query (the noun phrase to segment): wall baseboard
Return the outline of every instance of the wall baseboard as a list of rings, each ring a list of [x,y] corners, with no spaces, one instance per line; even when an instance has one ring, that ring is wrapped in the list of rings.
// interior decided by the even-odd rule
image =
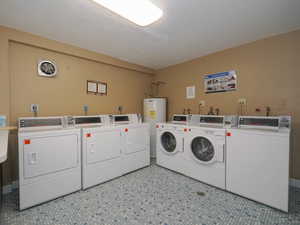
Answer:
[[[300,179],[296,179],[292,178],[290,180],[290,186],[293,187],[300,188]]]
[[[17,181],[13,181],[12,183],[4,186],[3,185],[2,192],[3,195],[11,193],[11,192],[19,187],[19,182]]]
[[[12,184],[7,185],[3,186],[3,187],[2,191],[3,195],[11,193],[13,190],[18,189],[19,186],[19,182],[17,181],[13,181]],[[300,188],[300,179],[296,179],[292,178],[289,181],[289,185],[292,187]]]

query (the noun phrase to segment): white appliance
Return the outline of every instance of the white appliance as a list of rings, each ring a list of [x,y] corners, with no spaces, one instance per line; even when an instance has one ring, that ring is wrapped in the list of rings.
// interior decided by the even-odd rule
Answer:
[[[118,130],[121,142],[120,141],[121,149],[121,160],[122,160],[120,165],[122,174],[125,174],[133,171],[150,165],[150,142],[149,123],[141,123],[141,118],[138,118],[138,114],[122,114],[120,115],[112,115],[112,122],[114,127]]]
[[[110,125],[110,119],[108,115],[98,115],[96,116],[74,116],[75,126],[81,128],[82,148],[82,189],[86,189],[96,185],[112,179],[122,175],[121,170],[121,144],[120,129],[116,129]]]
[[[144,99],[144,122],[149,123],[150,125],[150,145],[151,157],[156,157],[156,131],[155,127],[156,123],[161,123],[166,122],[166,106],[167,102],[166,98],[151,98],[147,99]]]
[[[235,129],[228,129],[227,138],[227,150],[226,189],[229,191],[284,211],[288,213],[289,183],[289,163],[291,118],[289,116],[279,117],[263,117],[241,116],[239,119],[239,128]]]
[[[156,124],[157,132],[156,163],[161,166],[180,173],[185,174],[186,170],[186,167],[183,155],[184,151],[184,142],[185,134],[188,130],[187,126],[192,116],[188,115],[174,114],[172,117],[172,121],[167,123],[160,123]]]
[[[19,145],[19,208],[22,210],[33,206],[56,198],[76,191],[81,189],[81,153],[80,148],[81,144],[80,133],[80,129],[69,127],[73,124],[72,120],[65,121],[63,117],[36,117],[32,118],[19,118],[18,128],[19,127],[18,139]]]
[[[158,123],[157,126],[157,134],[156,163],[161,166],[174,171],[185,174],[185,167],[183,159],[184,145],[184,132],[187,132],[187,129],[180,125],[179,126],[174,124],[168,123]]]
[[[231,116],[198,115],[192,115],[191,120],[192,122],[189,127],[184,143],[185,148],[184,151],[184,158],[187,160],[188,164],[186,175],[195,179],[206,183],[225,190],[225,176],[226,166],[225,162],[226,140],[226,134],[225,121],[232,121],[233,124],[237,117]]]

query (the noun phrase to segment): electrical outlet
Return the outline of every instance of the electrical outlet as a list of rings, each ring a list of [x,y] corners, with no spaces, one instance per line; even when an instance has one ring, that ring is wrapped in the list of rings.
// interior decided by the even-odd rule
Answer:
[[[39,110],[39,105],[37,104],[31,104],[30,109],[31,112],[37,113]]]
[[[246,105],[246,103],[247,103],[245,98],[240,98],[239,100],[238,98],[238,103],[242,105]]]
[[[88,112],[89,108],[88,105],[84,105],[83,107],[83,111],[86,112]]]
[[[121,114],[122,114],[123,106],[118,106],[118,113]]]
[[[200,101],[199,102],[200,107],[201,106],[205,106],[205,102],[206,101],[202,100]]]

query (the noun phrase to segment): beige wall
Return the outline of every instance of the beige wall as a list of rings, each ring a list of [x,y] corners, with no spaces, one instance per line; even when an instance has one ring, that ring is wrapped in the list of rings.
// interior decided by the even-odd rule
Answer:
[[[220,108],[222,114],[238,114],[238,106],[237,102],[239,98],[247,98],[247,104],[246,115],[264,115],[266,106],[271,106],[271,115],[287,114],[291,114],[293,119],[294,149],[292,156],[291,176],[300,179],[300,92],[299,84],[300,82],[300,30],[258,41],[235,48],[216,53],[158,71],[155,80],[167,82],[160,89],[159,95],[168,97],[169,101],[169,115],[176,113],[182,113],[183,108],[191,108],[193,113],[198,113],[198,104],[201,99],[207,103],[203,110],[204,114],[208,112],[209,106]],[[238,77],[238,90],[232,92],[224,93],[204,94],[203,81],[203,76],[209,74],[227,71],[232,69],[237,71]],[[185,88],[192,85],[196,85],[196,98],[191,100],[185,99]],[[254,112],[256,108],[260,108],[263,112],[259,113]]]
[[[11,124],[15,124],[18,117],[27,116],[32,116],[29,105],[33,103],[39,104],[39,116],[63,115],[67,114],[72,115],[83,115],[83,104],[89,105],[89,114],[100,114],[117,113],[117,106],[122,105],[125,113],[141,112],[142,108],[142,101],[148,91],[151,80],[151,76],[146,75],[139,72],[123,69],[87,60],[69,56],[22,44],[10,42],[9,49],[9,66],[11,85]],[[54,78],[46,78],[37,76],[37,63],[40,58],[49,59],[55,61],[58,67],[59,71],[58,75]],[[97,80],[107,82],[108,86],[108,96],[97,96],[86,93],[86,80]]]
[[[146,93],[149,94],[154,72],[153,70],[99,54],[22,32],[3,27],[0,27],[0,99],[1,103],[0,114],[8,117],[11,125],[17,125],[17,117],[26,116],[33,116],[29,110],[32,103],[39,104],[39,116],[66,115],[83,115],[83,104],[89,105],[89,114],[117,113],[117,106],[122,105],[125,113],[142,112],[142,101]],[[17,179],[18,170],[17,161],[17,153],[16,132],[12,132],[10,136],[9,151],[9,159],[4,165],[4,183],[7,184]],[[58,66],[58,75],[54,78],[45,78],[37,76],[37,62],[41,59],[49,59],[55,61]],[[98,96],[86,94],[86,80],[96,80],[107,82],[108,86],[108,96]]]
[[[43,116],[63,114],[83,114],[82,107],[86,103],[90,108],[90,114],[116,112],[117,105],[124,105],[124,112],[141,112],[142,100],[149,91],[154,72],[150,69],[72,46],[0,26],[0,113],[8,116],[11,125],[15,125],[17,117],[33,115],[29,112],[29,104],[34,103],[41,105],[39,115]],[[293,155],[292,177],[300,179],[300,145],[297,140],[300,136],[300,92],[298,87],[300,66],[300,31],[293,32],[258,41],[236,48],[230,49],[158,71],[155,77],[156,81],[163,81],[167,83],[159,88],[159,95],[169,97],[169,114],[180,113],[186,108],[191,108],[193,113],[198,113],[198,100],[206,100],[206,106],[203,111],[207,112],[209,106],[219,107],[222,114],[236,114],[238,110],[237,99],[242,97],[247,99],[247,114],[255,114],[255,108],[259,108],[263,111],[265,106],[270,106],[274,115],[291,113],[293,120],[295,151]],[[236,70],[238,74],[238,90],[233,92],[213,94],[203,94],[203,76],[207,74],[226,71],[232,69]],[[16,134],[14,131],[10,137],[9,160],[4,165],[4,178],[6,185],[17,178],[17,153]],[[59,73],[57,77],[52,79],[38,77],[36,71],[36,63],[40,58],[53,59],[59,67]],[[87,79],[104,81],[108,83],[108,97],[103,97],[87,95],[85,87]],[[185,86],[196,85],[196,99],[190,100],[185,99]]]

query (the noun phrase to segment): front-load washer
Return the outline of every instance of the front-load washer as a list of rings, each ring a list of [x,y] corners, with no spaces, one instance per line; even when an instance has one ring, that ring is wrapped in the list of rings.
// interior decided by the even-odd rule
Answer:
[[[108,115],[98,115],[94,116],[74,116],[75,126],[81,128],[82,148],[82,189],[86,189],[88,188],[104,182],[120,176],[122,175],[121,170],[121,144],[120,129],[116,129],[110,125],[110,120]]]
[[[18,134],[19,152],[19,208],[22,210],[36,205],[59,197],[76,191],[81,189],[81,153],[80,148],[81,144],[80,129],[66,127],[65,124],[72,124],[73,121],[65,122],[63,117],[36,117],[32,118],[19,118],[18,125],[19,130]]]
[[[227,138],[227,161],[226,178],[227,176],[226,189],[229,191],[287,212],[289,203],[289,161],[291,125],[291,116],[273,117],[241,116],[239,119],[239,127],[235,129],[228,129]]]
[[[185,166],[183,163],[183,157],[182,155],[184,151],[184,129],[187,129],[176,125],[168,123],[157,123],[157,141],[156,156],[157,154],[156,163],[159,165],[168,169],[181,173],[185,173]]]
[[[174,114],[172,117],[172,121],[167,123],[159,123],[156,125],[157,129],[157,148],[156,156],[157,154],[156,163],[159,165],[168,169],[184,174],[186,173],[186,167],[183,155],[184,151],[184,141],[185,135],[188,130],[187,127],[189,122],[191,118],[191,115]]]
[[[185,137],[184,146],[184,158],[188,161],[186,175],[195,179],[201,181],[219,188],[224,189],[226,183],[225,179],[226,165],[225,161],[226,141],[226,130],[225,126],[234,126],[236,120],[236,116],[225,116],[203,115],[192,115],[191,121],[194,123],[189,125],[188,131]]]
[[[136,114],[122,114],[120,115],[111,115],[112,126],[119,130],[121,139],[121,158],[122,160],[120,165],[121,167],[122,175],[150,165],[150,125],[147,123],[142,123],[141,118]]]

